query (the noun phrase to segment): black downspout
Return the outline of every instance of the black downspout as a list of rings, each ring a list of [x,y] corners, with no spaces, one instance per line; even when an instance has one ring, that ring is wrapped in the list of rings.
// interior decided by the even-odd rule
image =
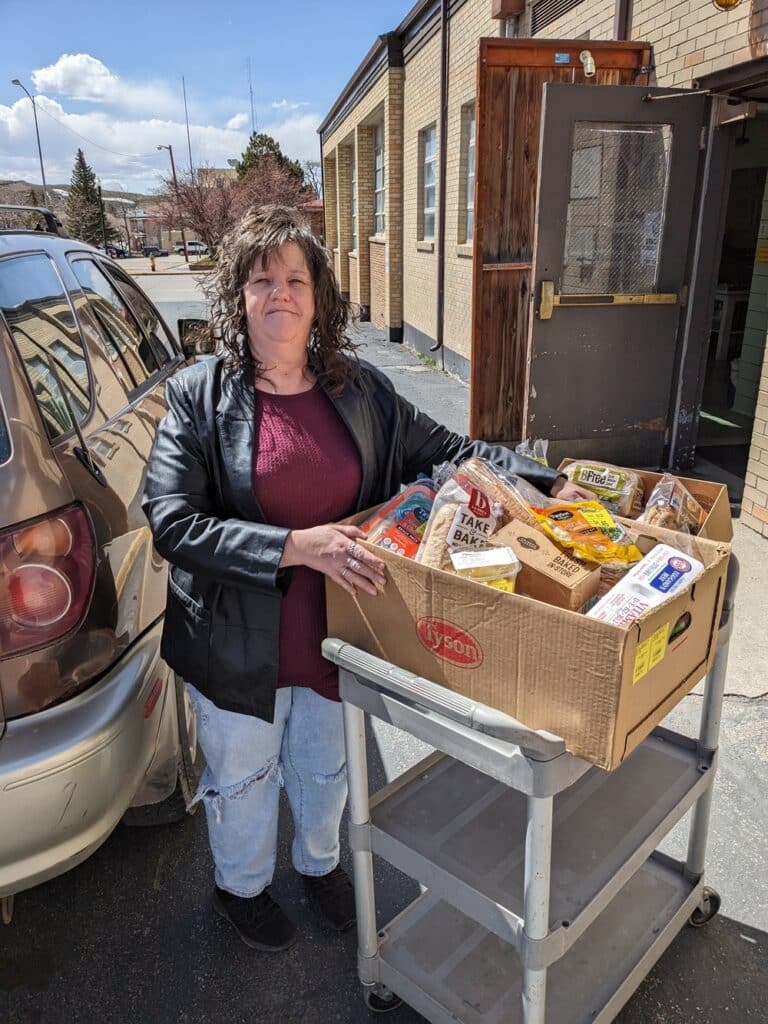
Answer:
[[[613,38],[618,41],[623,41],[628,40],[630,28],[630,0],[616,0],[613,29]]]
[[[440,85],[439,184],[437,274],[436,333],[436,343],[429,348],[432,353],[441,350],[442,369],[446,368],[443,347],[444,331],[443,327],[444,311],[446,191],[447,143],[449,47],[448,32],[448,0],[441,0],[441,70]]]

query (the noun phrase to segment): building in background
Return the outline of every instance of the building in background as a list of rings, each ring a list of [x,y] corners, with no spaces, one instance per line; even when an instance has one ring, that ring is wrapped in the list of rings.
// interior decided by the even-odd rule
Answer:
[[[483,369],[471,366],[474,215],[475,102],[478,42],[484,36],[510,36],[579,41],[624,39],[648,42],[652,48],[651,85],[689,89],[697,85],[749,100],[768,100],[768,5],[746,0],[726,12],[707,0],[446,0],[446,27],[441,31],[442,0],[420,0],[392,32],[379,36],[320,124],[327,243],[332,250],[341,290],[393,341],[403,340],[426,353],[440,340],[446,367],[466,379]],[[720,219],[718,268],[712,306],[710,340],[697,415],[696,457],[714,468],[743,501],[743,520],[768,537],[768,363],[765,356],[768,327],[768,119],[757,105],[748,118],[717,126],[720,143],[728,136],[722,211],[712,210],[711,220]],[[582,233],[578,276],[590,275],[593,250],[599,242],[586,223],[574,226]],[[441,66],[446,66],[445,109],[441,103]]]

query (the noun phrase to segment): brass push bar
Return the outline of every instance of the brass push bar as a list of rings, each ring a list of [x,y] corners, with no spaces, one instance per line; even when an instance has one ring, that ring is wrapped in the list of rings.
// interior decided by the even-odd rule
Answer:
[[[551,319],[554,307],[638,305],[672,305],[678,302],[678,293],[613,293],[557,294],[554,290],[554,281],[541,281],[541,298],[538,314],[540,320]]]

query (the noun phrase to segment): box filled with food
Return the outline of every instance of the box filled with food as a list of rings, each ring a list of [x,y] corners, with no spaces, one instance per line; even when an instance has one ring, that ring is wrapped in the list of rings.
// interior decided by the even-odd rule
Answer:
[[[563,737],[572,752],[608,770],[617,766],[705,674],[714,656],[730,545],[614,516],[597,500],[567,504],[545,496],[519,478],[504,474],[477,458],[436,472],[432,501],[423,481],[404,490],[398,498],[350,520],[379,541],[365,540],[386,563],[388,583],[377,597],[359,591],[354,597],[330,582],[327,587],[328,633],[441,685],[513,715],[531,727],[547,729]],[[393,543],[392,523],[406,522],[409,544]],[[408,546],[411,557],[398,552]]]

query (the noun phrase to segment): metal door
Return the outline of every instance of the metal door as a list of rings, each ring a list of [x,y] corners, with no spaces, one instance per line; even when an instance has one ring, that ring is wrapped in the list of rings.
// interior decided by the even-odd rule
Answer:
[[[556,462],[561,455],[589,456],[638,465],[660,465],[668,432],[670,400],[689,276],[689,258],[699,171],[705,143],[705,96],[632,86],[598,86],[546,83],[544,90],[533,257],[533,315],[529,320],[526,396],[523,420],[529,436],[549,437]]]

